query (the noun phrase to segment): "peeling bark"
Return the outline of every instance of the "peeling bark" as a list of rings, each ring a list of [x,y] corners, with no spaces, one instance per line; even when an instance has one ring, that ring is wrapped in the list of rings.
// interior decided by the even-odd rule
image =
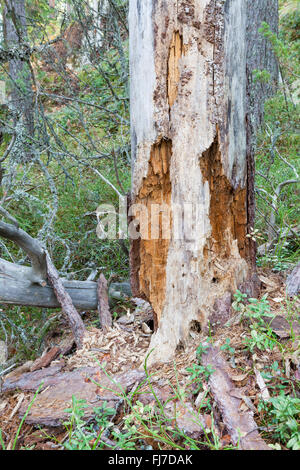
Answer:
[[[143,237],[132,241],[131,253],[132,286],[135,295],[143,297],[152,304],[158,329],[149,348],[155,350],[149,361],[170,361],[179,343],[184,345],[192,322],[197,320],[205,329],[215,316],[228,320],[228,299],[240,285],[253,292],[257,287],[255,265],[255,246],[247,235],[253,226],[254,214],[253,112],[259,112],[251,106],[250,100],[252,81],[249,76],[258,63],[273,67],[274,60],[258,32],[261,21],[269,19],[269,0],[263,0],[258,8],[264,16],[254,15],[255,24],[251,24],[254,5],[240,0],[155,0],[130,0],[131,127],[133,172],[131,200],[132,204],[144,204],[148,209],[152,204],[163,203],[170,209],[170,238],[151,239]],[[140,227],[140,233],[149,230],[148,223]],[[259,55],[256,59],[249,59],[251,53]],[[260,99],[267,93],[262,90]]]
[[[241,399],[234,397],[235,387],[228,373],[228,367],[225,360],[223,359],[220,351],[216,348],[209,346],[208,350],[203,356],[202,361],[204,366],[211,366],[214,371],[209,380],[209,386],[220,411],[223,417],[224,422],[232,439],[233,445],[239,445],[240,450],[271,450],[260,436],[258,429],[253,417],[253,412],[249,411],[243,413],[240,411]]]

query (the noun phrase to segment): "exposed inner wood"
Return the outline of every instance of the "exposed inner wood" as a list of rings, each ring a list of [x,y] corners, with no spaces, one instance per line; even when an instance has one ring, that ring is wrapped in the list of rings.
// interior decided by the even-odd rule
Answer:
[[[211,199],[210,204],[210,221],[212,228],[212,244],[209,248],[219,257],[227,258],[231,256],[232,248],[232,240],[237,240],[240,254],[242,258],[246,259],[247,239],[247,193],[246,188],[234,188],[228,179],[224,174],[221,159],[221,153],[219,147],[219,138],[217,133],[215,140],[209,149],[200,157],[200,164],[201,170],[204,180],[208,182],[210,190]]]
[[[178,31],[173,33],[173,35],[169,51],[168,70],[168,81],[167,85],[169,106],[172,107],[177,97],[178,93],[178,87],[180,79],[179,61],[182,56],[184,52],[184,48],[183,41],[182,37]]]
[[[169,140],[163,140],[153,145],[148,166],[148,172],[147,176],[144,180],[136,201],[135,202],[143,205],[147,208],[148,218],[148,235],[147,239],[141,238],[139,242],[139,266],[138,277],[139,291],[140,295],[148,300],[151,304],[155,313],[155,323],[159,324],[160,319],[165,298],[166,276],[166,268],[170,239],[165,237],[170,232],[172,223],[170,206],[171,206],[170,162],[172,153],[172,142]],[[158,224],[156,233],[151,233],[151,205],[153,209],[153,204],[157,204],[164,205],[165,211],[158,216]],[[168,219],[168,230],[165,232],[165,224]],[[164,228],[164,235],[161,233]]]

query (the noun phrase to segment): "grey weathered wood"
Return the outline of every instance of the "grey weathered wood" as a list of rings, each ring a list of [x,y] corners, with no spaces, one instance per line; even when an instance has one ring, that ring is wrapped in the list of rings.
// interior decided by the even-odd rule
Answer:
[[[5,304],[46,308],[60,308],[60,305],[54,293],[53,288],[48,285],[44,287],[34,284],[27,280],[13,279],[9,279],[0,272],[0,303]],[[97,310],[97,305],[98,301],[97,296],[97,283],[93,282],[73,281],[62,280],[64,287],[70,296],[75,307],[79,310]]]
[[[15,243],[27,254],[30,259],[32,267],[23,270],[23,274],[21,279],[25,278],[33,283],[37,283],[41,285],[45,284],[47,278],[46,261],[46,256],[44,250],[39,242],[24,231],[14,225],[8,224],[0,220],[0,236],[9,240]],[[8,265],[4,260],[0,259],[0,272],[2,265],[3,270],[7,269],[9,273],[14,267]]]
[[[148,300],[153,308],[158,329],[152,340],[150,349],[156,349],[150,357],[150,362],[171,360],[178,344],[185,344],[193,320],[206,327],[211,320],[216,302],[226,294],[233,293],[242,285],[250,291],[256,286],[255,245],[246,235],[250,233],[254,218],[254,180],[253,133],[260,122],[264,99],[271,91],[257,85],[254,91],[259,100],[259,104],[254,103],[252,73],[254,68],[267,68],[276,82],[277,73],[272,51],[258,31],[263,20],[277,25],[276,0],[169,0],[130,0],[129,16],[131,85],[131,124],[133,169],[131,203],[147,206],[164,203],[172,214],[169,239],[131,240],[131,267],[133,294]],[[178,236],[175,232],[177,208],[186,205],[194,204],[194,215],[184,218],[184,223],[189,220],[190,226]],[[147,223],[139,229],[149,228]]]
[[[288,277],[287,280],[287,295],[290,297],[298,296],[300,293],[300,261],[299,263]]]

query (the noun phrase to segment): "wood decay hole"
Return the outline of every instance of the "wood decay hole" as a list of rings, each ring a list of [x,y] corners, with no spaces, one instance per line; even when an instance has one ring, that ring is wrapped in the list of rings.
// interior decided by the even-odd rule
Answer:
[[[219,137],[217,132],[215,139],[210,148],[204,152],[200,158],[200,166],[203,178],[209,184],[210,196],[210,212],[209,216],[212,229],[212,244],[209,248],[219,257],[228,258],[231,256],[232,248],[232,241],[237,240],[239,251],[242,258],[246,258],[247,238],[247,190],[239,187],[234,189],[227,177],[224,174],[221,159],[221,154],[219,146]]]
[[[190,330],[196,332],[196,333],[200,333],[202,331],[202,327],[200,322],[195,320],[193,320],[190,325]]]
[[[145,299],[151,304],[154,312],[154,324],[156,329],[159,325],[165,300],[166,276],[166,267],[169,248],[170,238],[162,238],[163,220],[168,220],[170,234],[171,232],[172,217],[171,210],[171,195],[170,164],[172,152],[172,141],[168,139],[162,139],[154,144],[151,151],[147,177],[143,181],[142,185],[135,203],[141,204],[147,208],[148,218],[148,235],[147,240],[143,237],[133,243],[133,249],[139,255],[135,257],[139,263],[139,267],[135,270],[133,282],[135,287],[136,294]],[[159,215],[159,239],[151,239],[151,205],[158,204],[164,205],[167,214]]]

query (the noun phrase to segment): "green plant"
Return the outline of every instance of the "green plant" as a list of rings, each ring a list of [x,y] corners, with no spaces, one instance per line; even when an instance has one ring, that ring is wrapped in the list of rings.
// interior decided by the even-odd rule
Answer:
[[[252,298],[248,299],[249,304],[246,308],[245,317],[251,321],[258,324],[260,326],[265,326],[265,317],[274,318],[274,314],[271,313],[270,305],[267,299],[268,295],[266,294],[260,299],[254,299]]]
[[[237,312],[242,312],[244,309],[244,302],[245,302],[247,298],[247,294],[242,294],[238,289],[235,295],[234,293],[234,301],[232,304],[232,308]]]
[[[256,348],[262,351],[268,350],[272,350],[274,347],[276,343],[273,338],[269,336],[265,333],[260,331],[258,331],[254,328],[252,328],[250,338],[245,338],[244,340],[244,344],[248,347],[251,352],[253,352],[255,348]]]
[[[300,405],[300,399],[291,397],[292,396],[279,395],[281,396],[275,397],[270,400],[271,404],[270,414],[272,415],[272,423],[276,425],[275,436],[280,438],[281,441],[286,444],[287,448],[294,450],[300,450],[300,425],[299,421]]]
[[[203,344],[201,342],[196,351],[196,356],[198,361],[201,362],[202,357],[207,351],[209,347],[209,345],[207,344]]]
[[[209,378],[214,372],[214,370],[211,365],[205,366],[200,365],[196,364],[193,364],[192,366],[186,369],[186,371],[190,373],[190,378],[191,382],[193,385],[193,394],[198,394],[201,389],[202,391],[203,385],[203,381],[206,380],[206,382]]]
[[[231,342],[229,338],[227,338],[226,342],[223,346],[222,345],[220,349],[223,351],[230,353],[232,356],[235,352],[235,348],[231,347]]]
[[[68,431],[69,439],[64,445],[65,449],[70,450],[93,450],[104,445],[101,441],[101,436],[108,427],[110,422],[110,418],[115,414],[115,410],[111,408],[107,407],[107,403],[105,402],[102,407],[94,408],[93,411],[93,424],[87,424],[84,418],[86,409],[88,407],[86,400],[78,399],[74,396],[72,396],[72,407],[65,410],[70,416],[69,420],[64,423],[64,425]]]

